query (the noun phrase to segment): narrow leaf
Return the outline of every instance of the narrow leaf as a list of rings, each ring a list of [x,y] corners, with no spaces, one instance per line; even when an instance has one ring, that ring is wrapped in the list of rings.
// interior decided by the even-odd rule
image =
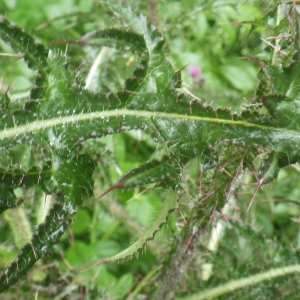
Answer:
[[[140,238],[133,244],[126,249],[111,257],[106,259],[98,264],[88,269],[84,270],[85,271],[103,264],[116,261],[128,259],[135,255],[138,255],[139,250],[143,249],[149,241],[153,239],[155,235],[166,222],[168,218],[172,211],[176,209],[178,205],[179,195],[178,193],[168,189],[165,200],[155,220]]]

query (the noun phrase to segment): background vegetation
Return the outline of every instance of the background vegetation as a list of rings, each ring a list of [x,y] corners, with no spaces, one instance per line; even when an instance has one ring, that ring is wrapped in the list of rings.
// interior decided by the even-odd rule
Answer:
[[[35,266],[32,271],[15,286],[3,295],[3,299],[109,299],[149,299],[166,272],[166,267],[176,253],[176,244],[188,244],[190,234],[182,230],[187,220],[195,217],[194,212],[205,193],[205,185],[220,184],[224,175],[234,176],[230,169],[233,153],[225,153],[220,165],[219,179],[215,180],[215,173],[208,171],[202,176],[199,162],[193,160],[185,168],[183,183],[187,195],[159,233],[135,259],[121,263],[106,264],[85,272],[78,272],[78,269],[89,267],[122,250],[135,241],[151,224],[164,200],[164,189],[140,188],[113,191],[99,200],[99,195],[109,188],[127,171],[155,157],[157,146],[149,137],[139,130],[108,136],[86,146],[89,151],[101,156],[97,169],[92,175],[96,182],[94,189],[95,198],[92,204],[90,199],[79,209],[75,220],[51,253]],[[179,1],[152,0],[148,1],[123,1],[142,12],[158,27],[167,41],[165,47],[170,59],[177,69],[182,69],[183,88],[216,107],[230,107],[237,112],[254,101],[259,67],[253,58],[266,46],[263,40],[267,33],[264,27],[255,28],[238,22],[262,18],[276,2],[272,1],[203,1],[199,0]],[[191,253],[176,290],[177,297],[189,297],[196,293],[265,271],[273,268],[296,264],[299,260],[300,234],[299,228],[300,170],[297,164],[281,169],[277,180],[259,190],[250,209],[248,207],[257,187],[256,173],[245,173],[239,191],[230,195],[230,205],[219,213],[221,227],[218,238],[208,227],[203,229]],[[97,81],[89,83],[88,89],[102,92],[122,90],[124,78],[129,78],[141,61],[134,53],[60,42],[77,40],[92,30],[114,26],[116,21],[100,6],[88,0],[51,0],[37,1],[5,0],[0,3],[0,13],[34,36],[51,49],[60,49],[70,57],[70,68],[80,71],[82,78],[87,78],[92,64],[99,58]],[[28,242],[36,224],[42,221],[45,208],[45,194],[32,190],[28,201],[15,211],[8,210],[0,220],[0,267],[4,269],[15,257],[20,249]],[[35,73],[4,43],[0,41],[0,64],[1,92],[8,91],[16,99],[26,97],[33,83]],[[219,299],[296,299],[300,296],[298,275],[294,273],[284,276],[218,296]],[[201,70],[198,75],[191,75],[191,69]],[[217,222],[217,218],[212,218],[212,222]]]

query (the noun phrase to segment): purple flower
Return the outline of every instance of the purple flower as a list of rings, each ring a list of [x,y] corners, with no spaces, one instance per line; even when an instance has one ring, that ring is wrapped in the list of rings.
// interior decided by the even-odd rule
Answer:
[[[191,67],[188,72],[191,77],[196,78],[201,74],[201,68],[199,67],[194,66],[196,67]]]

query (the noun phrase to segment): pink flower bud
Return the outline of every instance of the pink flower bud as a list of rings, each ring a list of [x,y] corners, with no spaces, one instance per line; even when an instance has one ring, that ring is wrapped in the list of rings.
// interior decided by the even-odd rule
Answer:
[[[199,67],[191,67],[188,72],[191,77],[196,78],[201,74],[201,68]]]

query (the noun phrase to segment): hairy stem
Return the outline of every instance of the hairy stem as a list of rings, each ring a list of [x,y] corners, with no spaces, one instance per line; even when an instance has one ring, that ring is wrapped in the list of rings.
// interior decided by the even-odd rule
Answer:
[[[203,230],[200,230],[199,224],[196,226],[191,222],[187,225],[188,227],[187,233],[185,237],[177,246],[176,252],[174,254],[163,278],[158,285],[156,293],[152,299],[161,300],[169,300],[174,299],[176,288],[179,282],[184,275],[194,256],[194,253],[198,245],[203,238]]]

